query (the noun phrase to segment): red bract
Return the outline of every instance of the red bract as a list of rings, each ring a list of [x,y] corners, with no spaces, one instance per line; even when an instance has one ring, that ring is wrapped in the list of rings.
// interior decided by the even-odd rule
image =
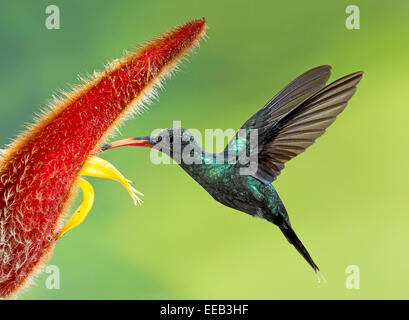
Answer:
[[[124,116],[167,74],[187,51],[198,43],[206,27],[204,19],[189,22],[174,29],[159,38],[149,42],[127,56],[111,63],[104,72],[96,75],[57,104],[34,125],[10,146],[0,163],[0,297],[8,297],[22,287],[29,277],[50,254],[54,245],[56,235],[60,228],[59,223],[64,214],[74,182],[82,166],[110,130],[115,127]]]

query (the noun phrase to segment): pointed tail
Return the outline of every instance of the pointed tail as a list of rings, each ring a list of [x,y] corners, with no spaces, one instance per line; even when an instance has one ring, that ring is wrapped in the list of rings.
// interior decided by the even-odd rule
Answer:
[[[326,281],[318,267],[313,260],[307,250],[302,243],[290,225],[284,220],[282,224],[279,227],[280,229],[287,239],[297,250],[314,270],[318,278],[318,282],[321,282],[320,276],[325,283]]]

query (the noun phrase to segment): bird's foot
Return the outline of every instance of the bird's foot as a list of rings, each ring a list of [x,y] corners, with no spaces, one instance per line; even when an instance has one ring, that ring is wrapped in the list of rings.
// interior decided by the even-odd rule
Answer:
[[[91,209],[94,201],[94,190],[90,183],[81,177],[81,175],[105,178],[115,180],[122,184],[127,190],[135,203],[141,204],[142,202],[138,195],[142,196],[144,195],[131,186],[131,182],[124,177],[111,163],[98,157],[89,157],[79,173],[80,176],[75,183],[81,188],[83,194],[83,198],[80,204],[74,213],[60,231],[56,238],[59,239],[69,230],[83,222],[88,213]]]

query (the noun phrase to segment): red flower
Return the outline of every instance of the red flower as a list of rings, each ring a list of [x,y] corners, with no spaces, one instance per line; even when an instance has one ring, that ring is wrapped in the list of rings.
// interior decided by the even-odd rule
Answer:
[[[60,229],[59,223],[63,217],[72,192],[73,186],[82,167],[107,135],[123,118],[137,107],[139,102],[167,75],[186,52],[198,43],[206,27],[205,18],[186,23],[149,42],[127,56],[115,61],[108,66],[105,71],[95,76],[58,103],[34,125],[17,139],[6,152],[0,163],[0,297],[9,297],[25,284],[28,279],[49,256],[51,252]]]

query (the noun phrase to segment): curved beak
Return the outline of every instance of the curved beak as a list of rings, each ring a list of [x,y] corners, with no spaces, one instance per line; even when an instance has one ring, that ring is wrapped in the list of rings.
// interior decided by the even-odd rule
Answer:
[[[148,147],[153,147],[153,144],[152,144],[149,136],[146,137],[132,138],[120,140],[110,143],[105,145],[100,148],[100,152],[101,152],[114,148],[125,146],[129,146]]]

